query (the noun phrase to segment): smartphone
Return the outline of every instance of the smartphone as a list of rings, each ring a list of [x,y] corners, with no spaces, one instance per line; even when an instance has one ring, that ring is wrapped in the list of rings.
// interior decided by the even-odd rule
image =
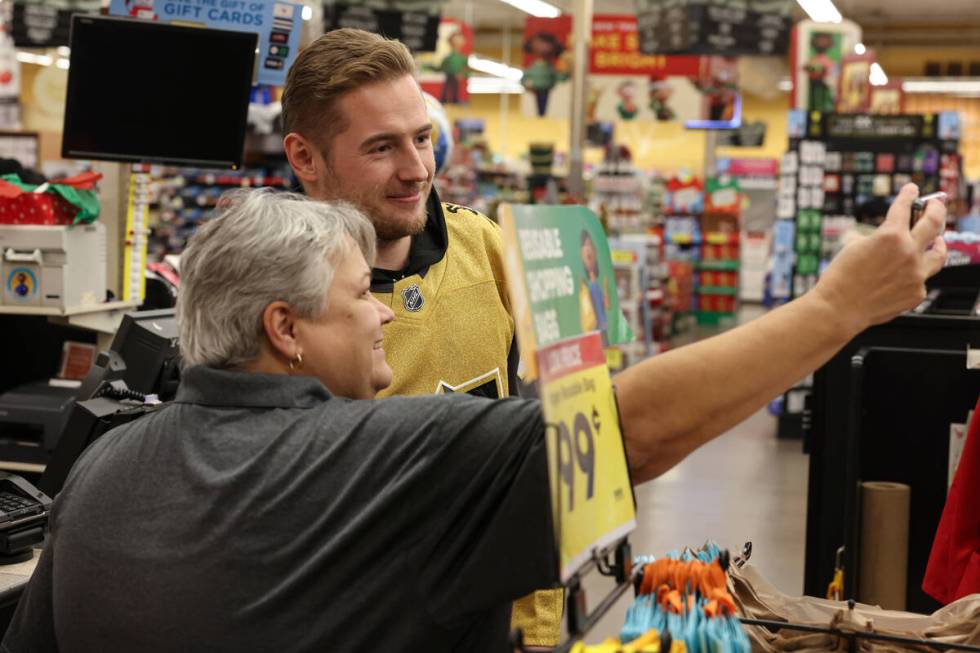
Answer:
[[[913,228],[921,216],[929,200],[938,200],[945,203],[948,197],[946,193],[941,191],[920,197],[913,201],[911,210],[910,225]]]

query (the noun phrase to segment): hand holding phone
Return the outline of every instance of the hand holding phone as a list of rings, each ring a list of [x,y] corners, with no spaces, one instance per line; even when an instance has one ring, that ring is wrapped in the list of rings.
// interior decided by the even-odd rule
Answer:
[[[912,202],[910,221],[910,228],[915,226],[924,211],[929,200],[939,200],[945,204],[948,199],[946,192],[938,192],[923,196],[916,199]]]

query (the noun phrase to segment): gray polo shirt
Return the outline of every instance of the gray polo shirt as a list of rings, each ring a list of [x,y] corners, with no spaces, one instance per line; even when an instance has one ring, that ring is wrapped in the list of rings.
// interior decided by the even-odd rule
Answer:
[[[505,651],[510,601],[556,581],[557,565],[552,532],[542,417],[538,403],[516,399],[492,401],[461,395],[356,401],[333,397],[314,378],[250,374],[195,367],[186,371],[176,401],[157,412],[114,430],[92,445],[75,466],[53,509],[50,539],[2,646],[9,653],[33,651]]]

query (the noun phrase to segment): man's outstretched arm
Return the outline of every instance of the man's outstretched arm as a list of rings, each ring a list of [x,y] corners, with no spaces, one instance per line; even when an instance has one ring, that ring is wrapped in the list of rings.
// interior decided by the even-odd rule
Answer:
[[[745,325],[701,342],[674,350],[635,365],[615,377],[626,446],[634,481],[638,484],[662,474],[700,446],[751,415],[777,395],[830,359],[836,352],[866,327],[887,321],[918,304],[925,296],[925,280],[942,268],[946,252],[944,241],[939,236],[945,223],[945,208],[940,202],[930,202],[923,219],[909,230],[911,204],[919,192],[911,183],[902,189],[882,226],[871,236],[844,248],[823,275],[815,288],[804,296]]]

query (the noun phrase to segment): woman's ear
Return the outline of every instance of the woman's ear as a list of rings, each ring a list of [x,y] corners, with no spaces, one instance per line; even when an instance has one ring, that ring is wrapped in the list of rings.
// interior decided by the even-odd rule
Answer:
[[[294,359],[300,351],[300,347],[296,337],[296,315],[288,303],[278,300],[269,304],[262,312],[262,325],[265,336],[271,351],[281,356],[288,361]]]

